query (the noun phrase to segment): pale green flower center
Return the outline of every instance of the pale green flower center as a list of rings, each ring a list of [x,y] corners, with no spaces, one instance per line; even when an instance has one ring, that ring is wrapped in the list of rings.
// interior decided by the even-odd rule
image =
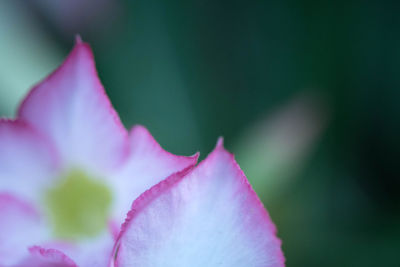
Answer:
[[[79,239],[83,237],[92,237],[100,233],[106,228],[108,215],[110,210],[112,197],[111,193],[108,187],[100,181],[92,178],[82,171],[76,170],[72,170],[62,177],[60,184],[49,190],[45,196],[45,200],[49,216],[54,228],[54,234],[58,237],[66,239]]]

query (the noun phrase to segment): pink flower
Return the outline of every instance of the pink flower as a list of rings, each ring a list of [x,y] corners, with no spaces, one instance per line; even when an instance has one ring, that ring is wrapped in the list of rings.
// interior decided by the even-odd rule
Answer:
[[[106,266],[114,241],[114,237],[118,232],[132,201],[147,189],[173,173],[194,165],[197,161],[197,155],[190,157],[175,156],[163,150],[143,126],[135,126],[128,134],[110,103],[97,76],[91,49],[78,38],[75,47],[60,68],[32,89],[19,108],[16,120],[0,120],[0,265],[11,266],[20,262],[30,254],[34,256],[50,254],[36,252],[41,250],[35,249],[29,253],[28,248],[36,244],[43,248],[62,249],[81,266]]]
[[[128,134],[111,105],[97,76],[90,47],[78,38],[75,47],[62,66],[32,90],[20,106],[16,120],[0,120],[0,266],[27,267],[57,266],[61,267],[88,266],[284,266],[284,260],[276,230],[269,216],[234,159],[223,147],[221,138],[215,150],[196,168],[198,154],[191,157],[175,156],[163,150],[144,127],[136,126]],[[129,210],[125,223],[120,226]]]

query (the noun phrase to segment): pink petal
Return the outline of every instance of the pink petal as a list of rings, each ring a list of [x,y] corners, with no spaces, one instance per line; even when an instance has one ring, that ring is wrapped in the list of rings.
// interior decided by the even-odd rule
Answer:
[[[193,166],[197,163],[198,154],[189,157],[183,156],[178,156],[165,151],[156,141],[145,127],[141,126],[134,126],[130,133],[130,153],[127,160],[124,165],[120,170],[116,177],[113,178],[112,184],[117,187],[114,191],[118,192],[113,210],[119,226],[123,221],[128,210],[129,211],[132,200],[136,199],[139,195],[159,182],[174,173],[182,170],[188,167]]]
[[[109,267],[109,259],[112,253],[112,249],[115,242],[115,240],[111,235],[107,233],[95,238],[88,241],[84,241],[73,244],[63,243],[49,243],[46,247],[54,248],[64,252],[80,267]]]
[[[0,266],[14,264],[20,261],[23,257],[28,255],[28,247],[37,242],[41,242],[46,236],[46,230],[45,230],[38,214],[30,205],[8,194],[0,194]]]
[[[116,244],[111,266],[123,267],[128,266],[183,266],[238,266],[249,267],[284,266],[284,259],[280,246],[281,242],[276,236],[276,229],[269,216],[231,154],[224,149],[221,140],[214,151],[196,168],[185,176],[185,172],[171,176],[140,196],[133,204],[127,220]]]
[[[78,38],[75,47],[61,66],[43,81],[32,89],[21,105],[18,113],[19,117],[25,119],[41,131],[49,136],[56,145],[62,157],[62,161],[70,167],[80,167],[104,173],[119,164],[124,157],[125,143],[127,134],[109,100],[97,75],[93,56],[89,46]]]
[[[67,256],[62,252],[58,250],[54,249],[46,249],[38,246],[34,246],[29,249],[31,255],[23,261],[14,267],[76,267],[77,265]]]
[[[28,199],[33,199],[38,196],[38,190],[43,188],[47,182],[53,175],[57,168],[57,155],[54,150],[51,143],[26,123],[20,120],[13,121],[11,120],[0,120],[0,192],[7,192],[15,194]]]

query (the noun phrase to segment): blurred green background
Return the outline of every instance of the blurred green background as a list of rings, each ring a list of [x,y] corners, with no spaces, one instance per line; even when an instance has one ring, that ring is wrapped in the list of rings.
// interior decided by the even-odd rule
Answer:
[[[400,266],[400,177],[399,173],[400,133],[400,1],[214,1],[206,0],[184,1],[139,1],[85,0],[56,1],[46,0],[2,0],[0,6],[0,116],[13,116],[18,103],[29,88],[58,66],[72,47],[75,34],[79,33],[93,47],[99,73],[112,102],[127,127],[137,123],[145,125],[165,148],[174,153],[189,155],[199,150],[203,158],[214,146],[218,136],[224,136],[226,147],[232,151],[266,206],[278,228],[288,266]]]

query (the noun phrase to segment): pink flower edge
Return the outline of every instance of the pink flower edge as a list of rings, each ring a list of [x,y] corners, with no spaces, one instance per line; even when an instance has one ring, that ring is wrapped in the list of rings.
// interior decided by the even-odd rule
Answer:
[[[151,240],[147,241],[146,237],[153,235],[158,237],[156,247],[162,250],[164,243],[168,248],[168,241],[171,237],[168,232],[174,232],[173,236],[186,235],[178,229],[156,229],[153,225],[164,227],[157,222],[151,226],[154,214],[158,214],[160,220],[166,224],[174,226],[175,216],[183,216],[180,211],[174,211],[174,207],[182,203],[191,202],[195,203],[193,207],[185,210],[192,212],[194,206],[196,215],[196,208],[208,202],[198,196],[207,196],[218,201],[218,188],[215,192],[216,185],[224,186],[228,189],[221,188],[221,201],[217,204],[219,212],[210,214],[210,216],[221,213],[225,213],[234,219],[232,230],[237,232],[232,234],[236,244],[247,244],[246,248],[254,258],[254,262],[262,262],[262,266],[284,266],[285,260],[281,248],[281,242],[276,236],[276,227],[272,222],[268,213],[254,191],[240,168],[234,159],[233,155],[224,149],[222,137],[220,138],[214,151],[202,162],[196,168],[188,168],[172,175],[145,192],[134,201],[114,247],[114,256],[111,260],[110,266],[127,267],[126,263],[147,265],[149,259],[139,259],[142,255],[155,254],[152,258],[155,262],[160,253],[155,250]],[[225,229],[213,218],[209,218],[217,229],[217,232]],[[221,244],[225,249],[234,251],[229,244]],[[161,210],[157,212],[159,207],[163,207],[169,211],[167,215]],[[187,248],[177,248],[177,254],[182,255],[179,251]],[[208,241],[213,246],[212,234]],[[197,223],[200,228],[204,226],[203,222]],[[229,205],[235,206],[232,213]],[[258,251],[266,255],[257,256]],[[198,194],[195,190],[207,192]],[[159,239],[165,235],[170,238]],[[132,259],[124,259],[120,257],[129,257]],[[191,224],[194,218],[186,223]],[[145,225],[139,221],[144,219]],[[226,174],[232,175],[226,179]],[[243,217],[244,223],[239,222]],[[141,231],[136,235],[134,231]],[[150,229],[141,230],[142,227]],[[262,244],[256,244],[260,240]],[[125,249],[131,251],[125,253]],[[192,238],[183,236],[182,238]],[[232,202],[228,203],[229,198]],[[141,239],[137,240],[138,235]],[[219,184],[222,180],[223,184]],[[176,200],[177,196],[180,200]]]

